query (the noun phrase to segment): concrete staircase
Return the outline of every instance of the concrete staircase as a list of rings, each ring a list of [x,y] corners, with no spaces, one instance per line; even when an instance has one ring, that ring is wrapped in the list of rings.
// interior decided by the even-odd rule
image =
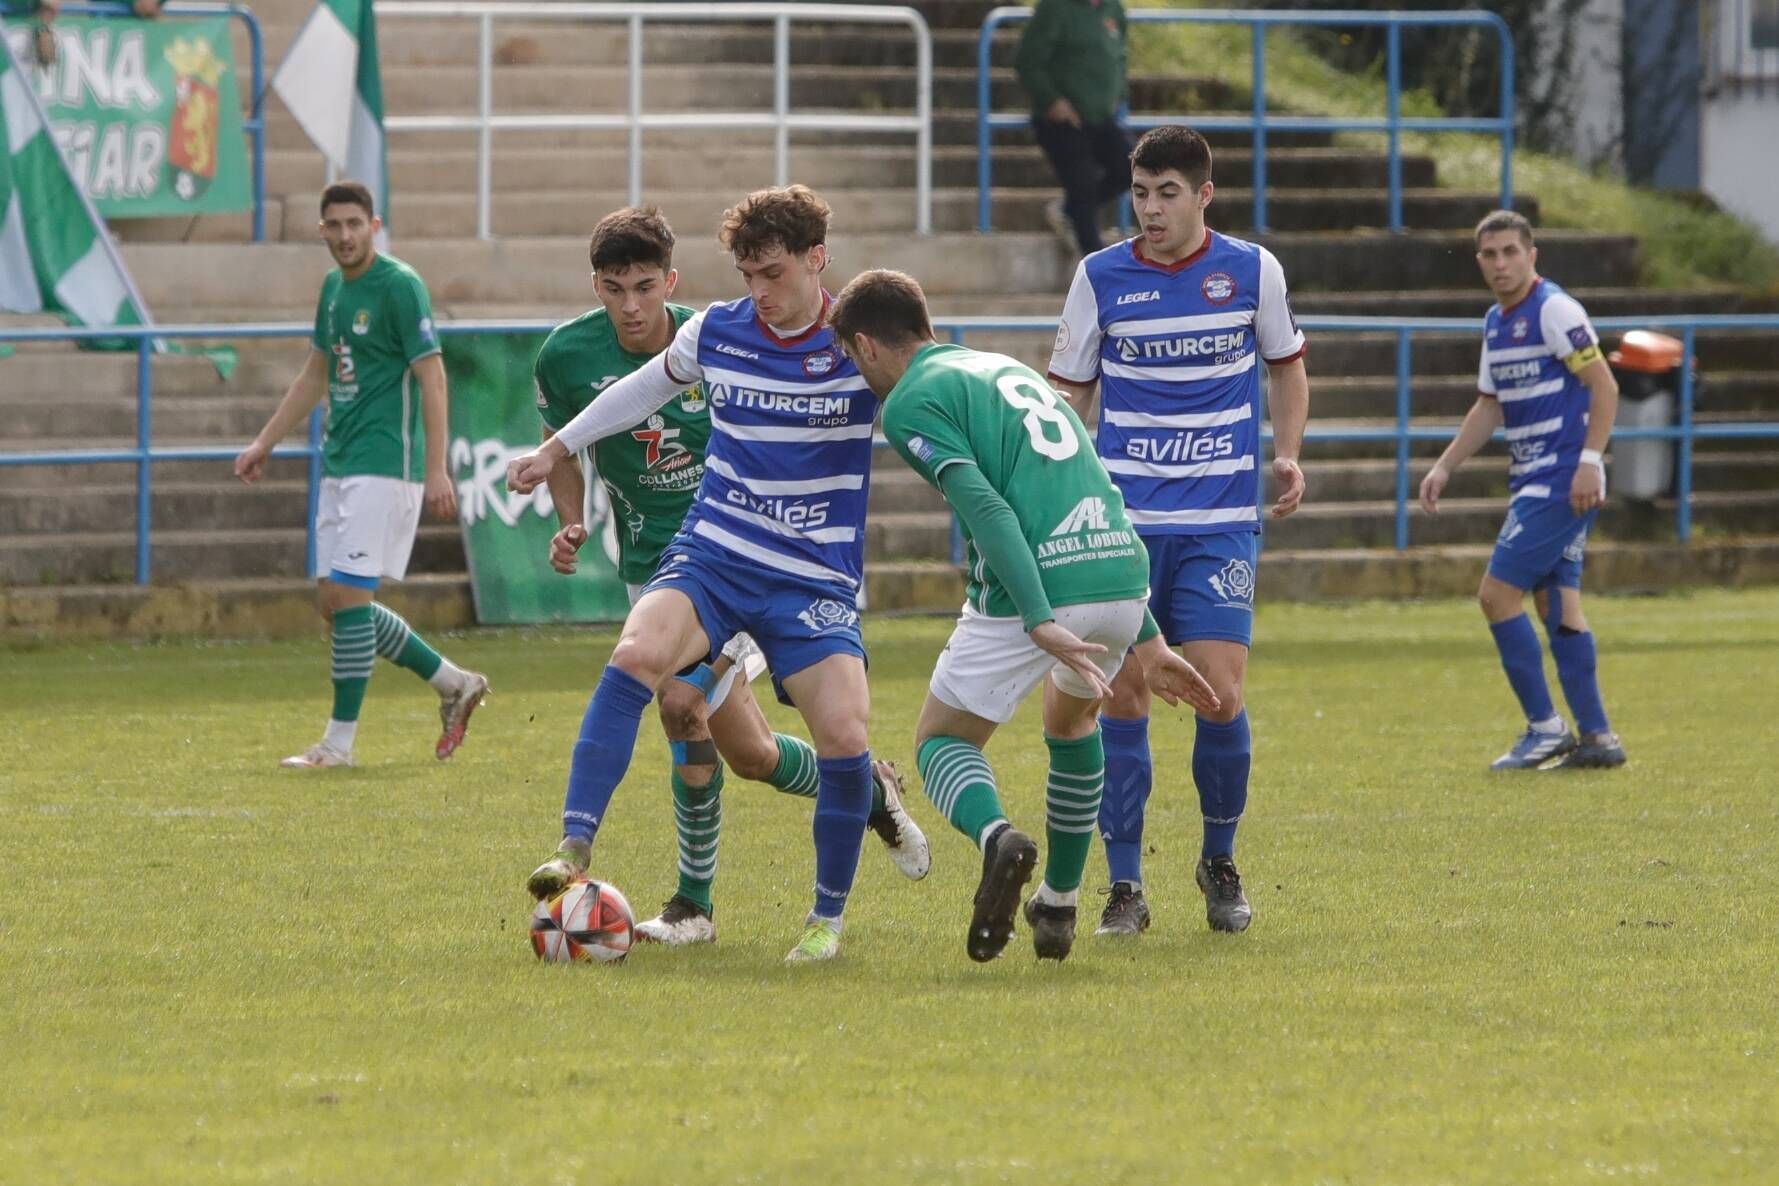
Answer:
[[[1054,193],[1046,165],[1024,131],[996,133],[994,236],[975,235],[975,28],[990,5],[973,0],[928,0],[935,41],[935,237],[915,238],[911,136],[796,135],[791,175],[821,189],[836,207],[834,286],[866,266],[896,266],[920,276],[939,314],[1055,316],[1074,264],[1042,228],[1042,205]],[[439,318],[566,317],[588,306],[584,236],[597,216],[624,202],[627,155],[621,134],[556,131],[496,135],[493,242],[475,240],[475,137],[447,132],[391,136],[395,249],[428,279]],[[1312,135],[1274,137],[1268,156],[1273,249],[1285,263],[1299,313],[1478,316],[1484,305],[1465,229],[1493,203],[1490,195],[1440,189],[1431,158],[1407,159],[1409,235],[1383,233],[1385,158]],[[1444,515],[1412,524],[1415,543],[1456,547],[1406,559],[1362,551],[1390,546],[1394,519],[1394,447],[1330,443],[1308,449],[1312,500],[1301,514],[1268,530],[1270,596],[1455,591],[1471,583],[1500,517],[1505,463],[1483,459],[1454,482]],[[269,100],[268,244],[248,246],[246,215],[118,223],[127,260],[162,322],[307,321],[328,259],[312,235],[323,164],[275,99]],[[278,462],[258,488],[239,488],[222,464],[166,463],[154,472],[155,581],[205,584],[277,601],[300,589],[306,499],[301,466]],[[127,583],[133,568],[134,467],[0,468],[0,587],[0,620],[41,626],[56,615],[20,601],[32,590]],[[681,295],[695,304],[735,294],[734,271],[711,237],[719,212],[745,190],[773,181],[770,139],[761,133],[673,132],[645,137],[645,188],[680,230]],[[0,361],[0,406],[7,448],[124,447],[135,440],[135,358],[35,347]],[[625,92],[624,43],[612,28],[518,21],[496,25],[496,111],[621,110]],[[301,341],[244,341],[228,382],[199,358],[157,363],[153,436],[156,444],[236,444],[256,431],[304,355]],[[874,606],[948,608],[960,586],[948,563],[950,520],[938,498],[885,451],[874,480],[868,543]],[[771,38],[765,26],[705,25],[652,30],[644,40],[650,110],[769,107]],[[792,102],[802,108],[893,110],[912,107],[912,43],[899,31],[825,25],[792,36]],[[475,96],[473,24],[386,20],[380,32],[390,114],[469,112]],[[1627,237],[1556,231],[1540,237],[1544,265],[1598,315],[1732,309],[1748,304],[1738,293],[1647,294],[1636,290],[1637,242]],[[1699,450],[1694,520],[1712,538],[1779,533],[1779,442]],[[1316,424],[1384,426],[1394,421],[1394,349],[1389,336],[1316,334],[1310,357]],[[1779,349],[1772,334],[1701,337],[1709,388],[1701,419],[1772,418],[1779,410]],[[1414,411],[1418,424],[1454,424],[1473,396],[1476,341],[1466,334],[1417,337]],[[1671,503],[1613,507],[1596,551],[1634,583],[1661,583],[1680,570],[1648,563],[1673,518]],[[456,526],[424,526],[411,580],[440,621],[468,613]],[[1133,81],[1137,109],[1184,114],[1240,110],[1248,97],[1212,80],[1172,77]],[[1241,233],[1247,222],[1253,156],[1241,137],[1219,136],[1217,227]],[[308,0],[261,0],[268,67],[278,62],[310,6]],[[1044,365],[1048,333],[973,334],[969,343]],[[994,46],[996,105],[1019,107],[1010,33]],[[118,592],[156,609],[113,613],[109,620],[167,629],[166,597]],[[1779,578],[1779,554],[1763,545],[1725,570]],[[197,595],[215,629],[234,622]],[[102,596],[61,594],[67,605],[99,605]]]

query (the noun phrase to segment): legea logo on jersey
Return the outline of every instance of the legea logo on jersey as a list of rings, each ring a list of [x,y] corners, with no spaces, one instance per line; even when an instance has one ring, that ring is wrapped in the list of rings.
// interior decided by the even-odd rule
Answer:
[[[813,377],[825,376],[833,371],[839,363],[833,348],[829,348],[806,355],[802,362],[802,367],[806,375]]]
[[[859,616],[856,610],[837,600],[825,598],[816,601],[797,615],[814,634],[821,635],[852,629],[858,621]]]
[[[1208,577],[1208,582],[1217,594],[1226,604],[1245,603],[1241,608],[1251,605],[1254,593],[1254,574],[1252,566],[1243,559],[1230,559],[1221,571]]]
[[[1115,302],[1116,307],[1160,300],[1161,295],[1158,289],[1140,292],[1126,293],[1119,296]]]
[[[1206,277],[1201,285],[1201,291],[1206,300],[1215,305],[1227,304],[1236,296],[1238,289],[1235,279],[1227,272],[1216,272]]]
[[[713,348],[717,352],[748,360],[759,361],[759,354],[724,343],[719,342]]]

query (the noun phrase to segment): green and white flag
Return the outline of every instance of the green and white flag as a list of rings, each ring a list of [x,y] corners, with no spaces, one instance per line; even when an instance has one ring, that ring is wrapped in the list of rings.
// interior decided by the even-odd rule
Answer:
[[[52,312],[80,325],[99,327],[153,324],[97,213],[76,184],[50,130],[49,121],[27,71],[15,55],[4,25],[0,22],[0,117],[6,136],[0,158],[0,309],[15,312]]]
[[[386,158],[383,129],[383,101],[372,0],[321,0],[294,40],[271,83],[300,126],[334,167],[347,177],[364,183],[371,191],[387,228],[389,219]]]

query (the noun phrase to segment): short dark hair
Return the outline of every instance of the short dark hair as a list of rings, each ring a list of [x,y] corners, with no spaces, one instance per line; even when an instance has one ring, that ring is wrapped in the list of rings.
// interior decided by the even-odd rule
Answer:
[[[344,204],[358,205],[365,211],[367,219],[375,217],[374,199],[368,187],[361,182],[350,180],[342,180],[330,184],[323,190],[320,201],[320,213],[324,218],[326,209],[331,205]]]
[[[793,254],[804,254],[825,241],[832,210],[827,202],[805,185],[795,184],[785,187],[774,187],[750,193],[740,204],[725,211],[718,235],[719,243],[741,260],[755,259],[776,245]]]
[[[1195,189],[1211,179],[1213,164],[1211,148],[1204,137],[1194,129],[1180,125],[1165,125],[1148,130],[1137,142],[1129,157],[1131,166],[1156,175],[1170,169],[1178,171]]]
[[[856,335],[864,334],[887,345],[901,346],[914,341],[927,341],[933,339],[933,330],[923,290],[914,278],[902,272],[885,269],[875,269],[860,273],[845,286],[829,310],[828,323],[838,343],[844,346]]]
[[[1514,211],[1502,209],[1491,212],[1477,224],[1475,231],[1476,246],[1480,247],[1482,238],[1487,234],[1506,231],[1514,231],[1518,233],[1524,245],[1530,247],[1534,242],[1533,226],[1525,216]]]
[[[594,271],[621,271],[632,266],[658,266],[665,272],[671,270],[675,236],[668,222],[655,206],[621,208],[602,217],[593,230],[589,244],[589,260]]]

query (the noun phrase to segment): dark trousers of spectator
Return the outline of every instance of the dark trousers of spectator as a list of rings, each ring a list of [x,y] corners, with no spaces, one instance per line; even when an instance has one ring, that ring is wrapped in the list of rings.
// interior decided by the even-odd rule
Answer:
[[[1039,118],[1033,121],[1035,135],[1064,191],[1064,208],[1084,256],[1102,248],[1099,224],[1099,211],[1109,199],[1127,196],[1132,179],[1128,157],[1133,145],[1123,127],[1115,120],[1078,127]]]

